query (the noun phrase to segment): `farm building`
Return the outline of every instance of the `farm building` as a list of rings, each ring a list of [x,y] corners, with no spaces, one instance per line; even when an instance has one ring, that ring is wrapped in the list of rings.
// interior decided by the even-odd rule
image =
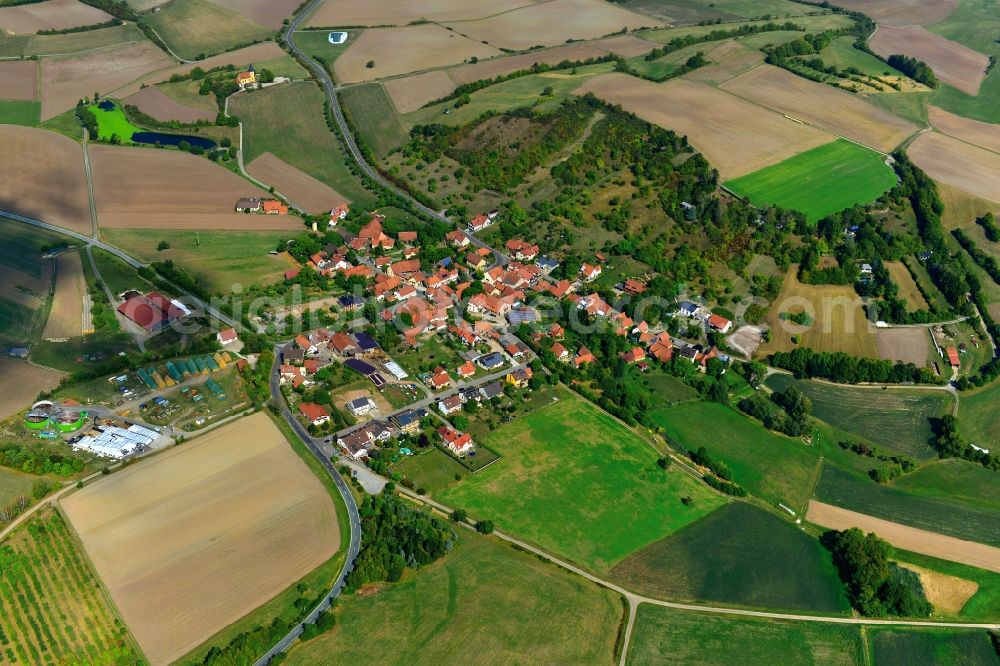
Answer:
[[[228,328],[217,332],[217,339],[220,344],[225,345],[235,343],[238,339],[238,335],[235,329],[231,328]]]
[[[277,200],[264,200],[260,203],[264,214],[269,215],[287,215],[289,211],[289,207],[283,203]]]
[[[86,450],[99,456],[119,460],[142,451],[159,437],[159,433],[152,429],[137,425],[132,425],[125,429],[115,426],[95,428],[96,435],[85,435],[72,444],[73,450]]]
[[[951,346],[946,348],[945,352],[948,360],[952,368],[957,369],[959,368],[961,364],[960,357],[958,351],[955,347]]]
[[[261,210],[261,203],[260,199],[254,198],[242,198],[237,201],[235,209],[237,213],[259,213]]]
[[[118,307],[118,312],[146,330],[151,331],[159,330],[171,322],[191,314],[190,310],[177,300],[168,298],[157,292],[151,292],[145,295],[137,294],[129,298]]]

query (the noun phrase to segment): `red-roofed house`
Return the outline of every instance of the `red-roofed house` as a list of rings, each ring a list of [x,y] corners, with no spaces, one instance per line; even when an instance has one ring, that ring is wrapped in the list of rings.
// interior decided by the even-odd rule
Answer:
[[[711,314],[708,319],[708,324],[711,328],[724,334],[729,332],[733,325],[731,321],[717,314]]]
[[[435,370],[431,377],[428,380],[431,387],[437,390],[441,390],[451,385],[451,380],[445,369],[439,366]]]
[[[225,345],[232,344],[238,340],[238,334],[234,328],[228,328],[219,331],[217,334],[217,339],[220,344]]]
[[[330,215],[329,226],[336,226],[339,221],[344,219],[349,214],[349,208],[346,203],[342,203],[330,211]]]
[[[407,243],[413,243],[417,241],[418,235],[417,231],[400,231],[397,235],[399,241]]]
[[[558,342],[553,344],[551,350],[557,360],[564,362],[568,361],[570,355],[568,350],[565,346]]]
[[[958,369],[960,367],[961,363],[959,354],[956,348],[952,346],[946,348],[946,353],[949,363],[954,369]]]
[[[277,200],[262,200],[262,209],[264,214],[275,215],[287,215],[289,211],[288,206]]]
[[[574,363],[577,368],[581,367],[583,365],[591,363],[596,360],[592,353],[585,347],[581,347],[578,351],[574,359]]]
[[[455,230],[446,234],[445,238],[448,243],[454,247],[461,249],[469,245],[470,240],[466,234],[459,230]]]
[[[452,428],[442,427],[438,429],[438,433],[444,442],[452,451],[458,455],[463,455],[472,450],[474,445],[470,436],[466,433],[460,433]]]
[[[476,371],[475,365],[471,361],[467,361],[457,369],[456,372],[461,379],[466,379],[474,375]]]
[[[511,239],[506,242],[506,247],[513,257],[519,260],[529,261],[534,259],[538,255],[539,249],[538,245],[528,243],[520,239]]]
[[[492,225],[494,221],[484,214],[479,214],[472,219],[469,224],[469,231],[475,233]]]
[[[590,282],[598,278],[602,272],[601,266],[584,263],[579,270],[582,277],[586,282]]]
[[[644,293],[647,289],[645,284],[635,279],[629,279],[624,282],[624,292],[633,295],[638,295]]]
[[[639,347],[635,347],[625,352],[621,353],[621,357],[625,362],[630,364],[645,360],[646,355],[643,349]]]
[[[303,402],[299,404],[299,410],[312,425],[321,425],[330,420],[330,416],[322,406],[314,403]]]

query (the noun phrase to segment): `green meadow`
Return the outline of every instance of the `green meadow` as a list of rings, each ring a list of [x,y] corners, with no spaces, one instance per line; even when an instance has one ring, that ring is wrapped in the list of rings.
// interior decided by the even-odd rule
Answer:
[[[725,183],[728,189],[758,205],[774,205],[800,211],[812,222],[855,205],[871,202],[895,185],[896,177],[892,169],[885,164],[885,157],[877,152],[845,140],[840,139],[802,153],[779,163]]]

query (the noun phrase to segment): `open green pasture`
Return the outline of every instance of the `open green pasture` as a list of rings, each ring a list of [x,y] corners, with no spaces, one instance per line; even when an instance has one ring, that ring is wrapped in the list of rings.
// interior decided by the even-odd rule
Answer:
[[[681,664],[696,666],[731,664],[771,666],[775,664],[794,666],[861,666],[866,663],[860,628],[852,626],[728,616],[677,610],[643,603],[639,609],[627,661],[630,666]]]
[[[816,498],[823,502],[894,522],[967,540],[1000,547],[1000,514],[995,507],[963,497],[959,494],[948,496],[935,496],[929,492],[921,493],[902,487],[882,485],[826,464],[815,494]],[[990,478],[977,481],[989,484]],[[920,483],[919,479],[910,483]]]
[[[749,198],[755,205],[774,205],[800,211],[812,222],[855,205],[871,202],[895,185],[896,177],[892,169],[885,164],[885,157],[877,152],[845,140],[839,139],[744,176],[726,182],[725,186],[740,196]]]
[[[723,460],[732,470],[735,482],[744,487],[752,494],[774,505],[782,503],[799,512],[804,509],[811,494],[820,452],[801,441],[772,433],[756,422],[731,408],[718,403],[700,402],[686,402],[654,411],[651,415],[654,423],[666,431],[666,435],[693,452],[703,446],[712,458]]]
[[[909,389],[877,389],[841,386],[807,380],[798,380],[787,374],[773,374],[766,381],[767,388],[781,392],[794,385],[812,401],[812,415],[846,432],[868,440],[889,452],[901,454],[922,460],[936,457],[936,451],[929,443],[933,436],[931,421],[951,412],[954,398],[947,392]]]
[[[206,0],[171,0],[144,17],[169,48],[181,58],[193,60],[216,54],[258,41],[266,40],[272,36],[271,30],[248,19],[237,12]]]
[[[849,612],[850,607],[828,552],[817,541],[791,522],[745,502],[733,502],[622,561],[612,569],[611,575],[626,587],[652,597],[680,600],[718,602],[771,609],[791,609],[839,614]]]
[[[614,593],[495,540],[462,533],[453,551],[440,561],[374,593],[349,595],[338,599],[335,628],[292,650],[286,663],[305,666],[337,663],[398,664],[437,664],[448,663],[478,665],[503,663],[594,664],[612,665],[616,633],[622,618],[622,605]]]
[[[467,509],[473,517],[492,519],[501,530],[527,540],[595,571],[605,571],[622,559],[718,508],[725,500],[682,472],[662,470],[656,463],[658,452],[614,418],[566,389],[558,392],[559,401],[494,430],[482,440],[503,459],[440,493],[440,500],[454,507]],[[694,499],[689,506],[681,502],[682,496]]]
[[[998,659],[998,655],[986,631],[978,630],[909,628],[905,627],[877,627],[869,630],[869,642],[874,663],[880,666],[934,666],[942,664],[960,664],[964,666],[995,665]]]

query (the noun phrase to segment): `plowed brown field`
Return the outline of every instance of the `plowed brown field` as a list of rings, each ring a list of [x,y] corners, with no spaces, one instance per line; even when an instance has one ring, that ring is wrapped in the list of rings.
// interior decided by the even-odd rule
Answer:
[[[0,355],[0,377],[3,377],[5,390],[0,393],[0,419],[6,418],[31,405],[40,392],[54,389],[65,375],[59,372],[31,365],[23,361]]]
[[[855,95],[828,85],[811,81],[780,68],[764,64],[722,84],[721,88],[755,103],[883,152],[890,152],[917,130],[916,126],[870,104]]]
[[[57,30],[106,22],[112,18],[109,14],[76,0],[49,0],[44,2],[0,8],[0,27],[9,32],[31,34],[43,30]]]
[[[986,150],[936,132],[924,132],[907,149],[907,153],[914,163],[935,179],[972,195],[996,202],[1000,202],[1000,154]]]
[[[0,208],[80,232],[89,234],[92,230],[81,146],[64,135],[39,129],[0,124],[0,143],[2,147],[3,185],[0,189]]]
[[[149,86],[124,99],[124,103],[136,106],[142,112],[159,120],[166,121],[175,120],[186,123],[191,123],[201,120],[212,120],[216,117],[216,113],[203,109],[199,109],[187,106],[176,101],[164,94],[160,88],[153,86]]]
[[[238,230],[301,230],[301,220],[292,216],[238,214],[234,212],[236,201],[242,197],[268,197],[268,193],[220,166],[204,158],[186,152],[93,144],[90,149],[94,194],[101,227],[177,229]]]
[[[788,120],[781,115],[710,86],[677,78],[659,85],[623,74],[612,73],[591,78],[575,91],[578,95],[590,92],[613,104],[618,104],[648,121],[687,136],[692,145],[718,169],[723,181],[747,174],[833,140],[833,136],[818,129]]]
[[[958,0],[838,0],[835,4],[840,7],[861,12],[876,20],[879,24],[894,26],[917,25],[926,25],[938,22],[952,13],[958,4]]]
[[[34,100],[38,98],[37,61],[5,61],[0,63],[0,100]]]
[[[534,0],[477,0],[473,3],[466,0],[335,0],[323,3],[320,7],[307,21],[307,26],[314,27],[407,25],[419,20],[440,21],[459,21],[479,18],[534,4]]]
[[[341,542],[335,510],[326,489],[297,456],[268,416],[259,412],[92,484],[65,499],[62,505],[129,628],[152,665],[168,664],[264,603],[334,555]]]
[[[329,211],[341,203],[350,203],[348,199],[325,184],[296,168],[269,152],[265,152],[246,166],[248,173],[259,180],[274,187],[307,213],[316,214]]]
[[[913,57],[923,61],[931,67],[939,80],[971,95],[977,95],[989,61],[988,56],[919,27],[900,27],[882,26],[874,34],[869,42],[871,49],[885,59],[894,54],[901,54]]]

